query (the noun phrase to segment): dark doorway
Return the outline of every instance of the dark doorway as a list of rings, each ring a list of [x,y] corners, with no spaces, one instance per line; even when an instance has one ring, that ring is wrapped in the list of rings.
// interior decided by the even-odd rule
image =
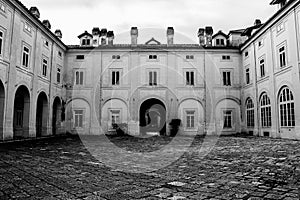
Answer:
[[[166,131],[166,110],[165,106],[160,100],[153,98],[147,100],[143,102],[140,108],[140,133],[141,135],[145,135],[148,133],[157,133],[161,135],[165,135]]]
[[[41,137],[42,135],[47,134],[48,115],[49,112],[48,107],[48,102],[46,94],[43,92],[41,92],[38,97],[37,101],[36,118],[36,137]]]
[[[26,86],[20,86],[17,90],[15,96],[14,105],[14,109],[13,126],[14,136],[13,134],[14,139],[28,137],[29,135],[29,127],[30,107],[30,95],[29,91]]]
[[[61,124],[61,102],[59,97],[56,97],[54,100],[53,104],[53,108],[52,123],[52,131],[53,135],[56,135],[59,131]]]

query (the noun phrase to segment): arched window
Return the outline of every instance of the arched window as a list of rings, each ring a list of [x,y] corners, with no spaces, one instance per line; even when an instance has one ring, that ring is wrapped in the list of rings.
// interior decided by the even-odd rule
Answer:
[[[295,119],[294,102],[294,98],[292,93],[288,87],[283,87],[280,92],[279,95],[279,101],[280,119],[280,126],[283,127],[294,127],[295,125]]]
[[[252,99],[248,98],[250,99],[247,99],[246,104],[246,113],[247,127],[254,127],[254,105]]]
[[[271,105],[270,100],[266,93],[263,93],[260,100],[260,105],[261,119],[261,123],[262,127],[271,127]]]

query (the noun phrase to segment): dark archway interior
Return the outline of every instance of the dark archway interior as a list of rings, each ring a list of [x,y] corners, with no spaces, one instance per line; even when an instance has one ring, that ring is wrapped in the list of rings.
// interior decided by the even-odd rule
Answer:
[[[147,100],[143,102],[140,108],[140,134],[145,135],[148,133],[158,133],[161,135],[165,135],[166,131],[166,110],[165,106],[160,100],[152,98]]]
[[[5,97],[5,90],[2,82],[0,80],[0,134],[3,135],[3,129],[4,117],[4,113]]]
[[[17,90],[15,95],[14,106],[14,113],[13,124],[14,138],[21,138],[28,137],[29,133],[29,126],[30,106],[30,94],[28,89],[24,86],[20,86]]]
[[[61,102],[59,98],[57,97],[56,97],[53,103],[53,107],[52,124],[52,131],[53,135],[57,134],[60,127],[61,119]]]
[[[46,133],[47,129],[48,113],[48,103],[46,94],[43,92],[41,92],[38,97],[37,103],[36,118],[36,136],[38,137],[42,136],[43,133]]]

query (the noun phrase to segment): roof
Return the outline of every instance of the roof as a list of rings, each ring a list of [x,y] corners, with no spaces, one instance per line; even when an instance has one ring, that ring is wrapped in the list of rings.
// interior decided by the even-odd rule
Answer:
[[[247,28],[242,32],[241,36],[249,36],[249,38],[252,34],[253,30],[259,29],[263,24],[257,24],[259,25],[255,25]]]
[[[228,38],[228,35],[227,35],[220,30],[220,31],[212,36],[213,39],[219,35],[221,35],[225,37],[226,38]]]
[[[284,1],[285,0],[272,0],[272,2],[270,2],[270,5],[273,5],[278,4]]]
[[[228,35],[232,34],[233,33],[241,34],[246,30],[244,29],[239,29],[235,30],[230,30]]]
[[[79,39],[85,36],[88,36],[93,37],[92,34],[91,34],[86,31],[85,32],[79,35],[78,37]]]
[[[152,38],[144,44],[148,45],[148,44],[152,45],[154,44],[149,44],[152,42],[156,43],[154,45],[160,45],[161,43],[154,38],[152,37]]]

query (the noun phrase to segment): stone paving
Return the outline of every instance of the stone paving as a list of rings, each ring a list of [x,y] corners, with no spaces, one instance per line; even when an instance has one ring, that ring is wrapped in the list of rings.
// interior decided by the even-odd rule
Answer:
[[[71,137],[50,139],[12,144],[0,144],[0,199],[67,199],[106,200],[145,199],[145,200],[166,199],[174,200],[179,199],[247,199],[251,200],[270,199],[299,200],[300,162],[300,141],[251,137],[197,137],[187,150],[180,145],[174,146],[171,138],[160,137],[144,139],[130,138],[108,138],[102,137],[88,137],[84,139],[92,144],[97,142],[99,152],[105,152],[103,160],[98,160],[89,153],[92,152],[94,156],[96,151],[86,148],[86,142],[82,142],[79,137]],[[156,155],[148,153],[159,152],[161,161],[168,158],[168,153],[180,152],[182,156],[174,160],[167,166],[162,162],[140,164],[140,160],[144,155],[150,157]],[[124,156],[124,152],[131,152],[138,153],[132,155],[143,155],[133,160]],[[116,151],[109,153],[106,149],[108,143],[114,144]],[[202,150],[206,140],[210,142],[206,144],[214,144],[211,149],[205,147],[205,155]],[[188,137],[176,137],[182,141],[190,141]],[[113,163],[117,166],[118,162],[123,162],[120,168],[114,167]],[[166,146],[169,151],[159,151]],[[151,171],[151,167],[158,170]],[[122,150],[123,154],[119,154]],[[161,167],[157,167],[162,163]]]

